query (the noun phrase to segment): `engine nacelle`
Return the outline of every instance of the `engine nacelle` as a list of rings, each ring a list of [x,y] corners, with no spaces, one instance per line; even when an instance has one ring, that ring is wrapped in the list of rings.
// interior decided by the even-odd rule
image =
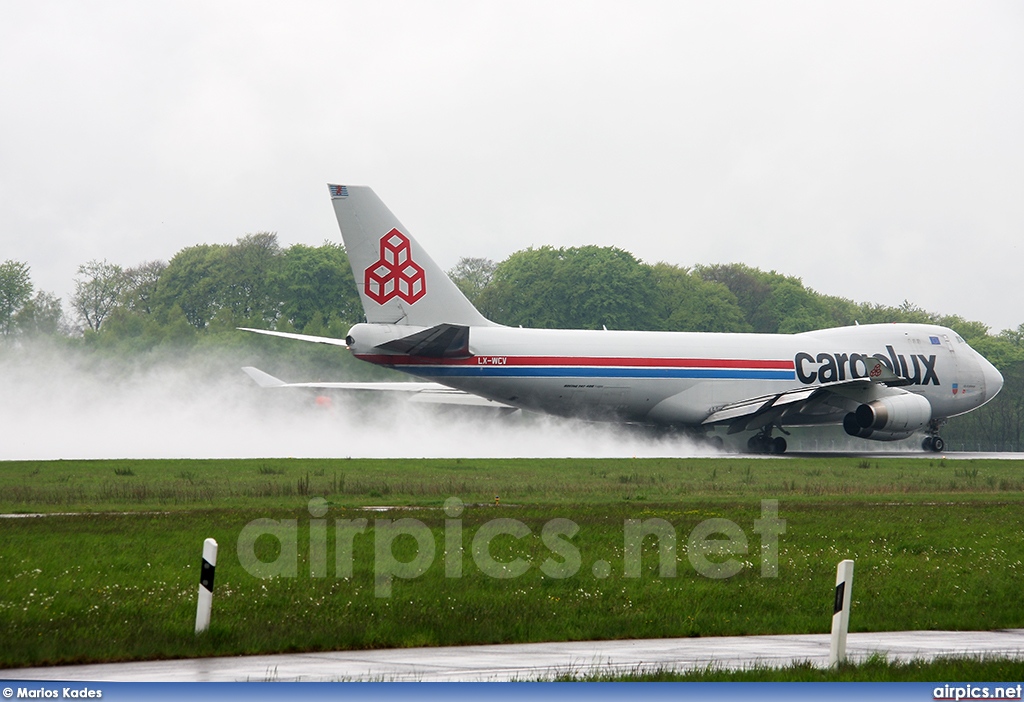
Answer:
[[[905,438],[925,427],[931,418],[931,406],[927,399],[919,395],[909,393],[880,399],[859,406],[855,411],[847,414],[843,421],[844,430],[852,436],[882,440],[896,440]]]
[[[854,437],[879,441],[893,441],[905,439],[912,435],[914,431],[896,432],[889,432],[860,427],[857,421],[855,412],[850,412],[844,417],[843,426],[846,433]]]

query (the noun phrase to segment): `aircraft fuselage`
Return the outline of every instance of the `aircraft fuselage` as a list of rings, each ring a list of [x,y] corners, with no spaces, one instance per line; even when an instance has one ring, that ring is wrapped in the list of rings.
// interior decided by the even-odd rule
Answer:
[[[349,332],[355,357],[524,409],[585,418],[674,425],[700,425],[719,407],[754,397],[806,388],[810,389],[867,377],[879,362],[906,381],[904,389],[927,398],[934,418],[948,417],[975,409],[993,396],[1003,382],[997,371],[952,330],[934,325],[908,324],[864,325],[793,334],[752,334],[528,329],[496,326],[470,328],[469,355],[459,358],[429,358],[380,352],[379,345],[416,331],[405,325],[359,324]],[[851,388],[845,402],[804,409],[799,416],[787,417],[787,424],[831,423],[861,401]]]

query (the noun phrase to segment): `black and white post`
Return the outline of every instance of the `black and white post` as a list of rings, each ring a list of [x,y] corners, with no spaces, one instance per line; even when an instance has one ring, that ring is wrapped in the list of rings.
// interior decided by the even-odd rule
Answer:
[[[838,565],[837,569],[829,664],[831,668],[846,661],[846,645],[849,622],[854,564],[854,560],[843,560]]]
[[[196,634],[203,633],[210,625],[215,569],[217,557],[218,544],[213,538],[207,538],[204,542],[200,582],[198,596],[195,630]]]

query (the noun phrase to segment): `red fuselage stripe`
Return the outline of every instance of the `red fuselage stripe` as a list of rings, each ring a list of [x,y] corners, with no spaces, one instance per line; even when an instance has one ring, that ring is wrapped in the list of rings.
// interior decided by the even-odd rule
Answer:
[[[484,355],[461,359],[416,357],[401,355],[368,354],[356,356],[362,360],[377,364],[396,365],[469,365],[538,366],[642,367],[759,369],[794,370],[794,362],[790,360],[718,359],[694,358],[639,358],[605,357],[517,356]]]

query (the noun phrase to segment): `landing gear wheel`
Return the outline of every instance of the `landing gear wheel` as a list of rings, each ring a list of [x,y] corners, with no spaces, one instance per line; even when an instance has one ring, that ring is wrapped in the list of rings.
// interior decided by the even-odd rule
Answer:
[[[786,438],[780,436],[772,438],[769,434],[760,433],[749,438],[747,445],[748,451],[753,454],[766,454],[779,455],[785,453],[787,446]]]
[[[710,447],[716,450],[724,450],[724,439],[720,436],[714,435],[709,438],[707,442]]]
[[[922,442],[922,449],[927,452],[933,452],[937,453],[945,451],[945,441],[938,435],[941,427],[945,420],[940,420],[932,419],[929,423],[926,429],[926,435]]]

